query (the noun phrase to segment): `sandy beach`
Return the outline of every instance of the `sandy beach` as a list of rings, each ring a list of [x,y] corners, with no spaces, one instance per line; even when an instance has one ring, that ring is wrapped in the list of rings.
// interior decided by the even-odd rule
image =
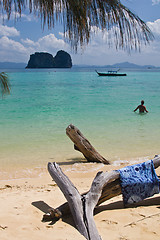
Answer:
[[[160,140],[159,135],[160,124],[159,97],[156,90],[160,88],[160,79],[159,72],[129,72],[126,79],[99,79],[94,71],[89,69],[84,71],[70,72],[54,72],[46,73],[46,71],[16,72],[10,73],[13,85],[11,95],[1,102],[0,151],[0,240],[37,240],[41,238],[47,240],[76,240],[84,239],[74,226],[72,216],[68,216],[54,223],[41,221],[44,213],[51,207],[55,208],[66,202],[64,196],[47,171],[47,162],[58,162],[64,172],[70,179],[81,193],[88,191],[94,178],[98,171],[108,171],[148,160],[159,153]],[[134,207],[124,208],[121,195],[105,202],[98,208],[94,217],[98,231],[103,240],[125,240],[160,239],[159,221],[160,217],[160,195],[155,196],[140,203]],[[73,150],[73,144],[66,134],[66,128],[70,123],[74,124],[91,143],[101,155],[110,161],[111,165],[105,166],[101,164],[86,163],[79,152]],[[149,114],[141,115],[132,112],[139,102],[142,91]]]
[[[153,196],[140,202],[124,207],[125,197],[121,194],[121,171],[108,174],[123,167],[148,161],[158,155],[154,162],[154,166],[160,165],[160,103],[159,99],[160,79],[160,0],[130,1],[57,1],[13,1],[6,0],[1,2],[0,45],[0,152],[0,240],[86,240],[160,240],[160,193],[152,195],[160,190],[160,167],[155,170],[159,178],[155,176],[154,168],[151,162],[144,164],[129,171],[122,171],[126,182],[123,186],[129,196],[127,200],[135,201],[147,196]],[[66,203],[65,195],[72,211],[58,219],[43,221],[45,214],[54,213],[52,210]],[[74,186],[69,183],[56,165],[48,164],[55,161],[70,180]],[[73,190],[63,194],[64,188],[68,190],[69,186]],[[51,177],[47,169],[47,163],[49,170],[55,181]],[[76,187],[80,193],[74,195]],[[109,196],[116,196],[104,202]],[[97,174],[99,172],[107,172],[107,174]],[[94,216],[88,212],[92,209]],[[92,186],[95,175],[97,177]],[[144,181],[150,184],[145,186]]]
[[[62,193],[50,176],[47,170],[43,170],[43,174],[39,177],[15,179],[9,180],[0,180],[0,204],[1,208],[0,221],[0,238],[4,240],[10,239],[15,240],[21,239],[26,240],[31,239],[36,240],[40,239],[53,240],[78,240],[85,239],[76,229],[71,216],[68,216],[54,223],[41,221],[44,213],[50,207],[56,208],[57,207],[66,201]],[[155,195],[151,198],[147,199],[133,207],[127,208],[123,208],[122,196],[120,195],[107,201],[100,205],[94,217],[99,233],[103,239],[118,240],[140,240],[160,239],[160,230],[159,226],[160,214],[160,195]],[[79,164],[65,165],[61,165],[61,167],[64,172],[71,180],[80,192],[83,193],[89,189],[94,177],[98,171],[109,171],[123,167],[111,165],[105,166],[103,164],[83,163],[77,163]],[[157,174],[160,174],[160,169],[156,169]]]

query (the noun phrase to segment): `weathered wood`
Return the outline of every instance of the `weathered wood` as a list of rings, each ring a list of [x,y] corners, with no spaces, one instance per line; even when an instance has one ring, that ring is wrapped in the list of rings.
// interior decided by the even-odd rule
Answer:
[[[119,176],[118,179],[116,179],[109,183],[105,185],[102,191],[102,193],[98,201],[97,206],[98,206],[107,200],[109,200],[109,199],[119,195],[121,194],[121,190]],[[43,217],[42,221],[55,221],[64,216],[71,214],[71,213],[68,202],[67,202],[57,207],[59,208],[53,209],[48,209],[48,213],[43,215]],[[80,195],[83,196],[85,194],[87,194],[87,192],[84,193]]]
[[[101,238],[98,232],[94,221],[93,214],[94,209],[97,204],[99,199],[101,195],[102,190],[105,185],[110,182],[119,177],[119,173],[115,171],[109,172],[111,173],[105,172],[106,173],[101,172],[97,173],[97,174],[88,193],[81,196],[77,189],[75,187],[71,182],[67,176],[62,172],[59,166],[55,163],[48,163],[48,170],[51,176],[57,184],[63,193],[67,200],[76,226],[80,233],[88,240],[100,240]]]
[[[107,183],[103,188],[102,193],[98,201],[97,206],[110,199],[121,194],[121,188],[120,184],[119,175],[117,175],[115,179],[112,179],[112,181]],[[49,213],[44,215],[42,221],[55,220],[58,218],[60,218],[70,213],[70,211],[69,207],[68,202],[67,202],[55,209],[54,210],[54,214],[50,212]],[[160,166],[160,155],[156,155],[153,160],[154,166],[156,168]],[[87,192],[85,193],[83,193],[82,196],[85,194],[87,194]],[[50,219],[49,217],[50,214]]]
[[[64,174],[59,166],[55,163],[48,163],[48,170],[50,174],[53,179],[57,184],[63,193],[67,200],[75,223],[77,228],[82,235],[87,239],[89,239],[88,236],[87,230],[84,223],[83,216],[83,208],[82,203],[81,196],[78,191],[71,182],[68,177]]]
[[[101,162],[105,164],[109,164],[109,161],[107,160],[99,154],[91,144],[83,135],[78,128],[71,124],[66,128],[66,133],[69,138],[73,141],[74,145],[74,149],[80,151],[89,162]]]
[[[99,239],[98,236],[99,236],[95,223],[93,216],[93,212],[95,207],[97,204],[102,192],[103,187],[108,183],[119,176],[119,173],[115,171],[109,173],[105,172],[106,173],[101,172],[97,173],[97,174],[88,193],[87,193],[85,198],[86,202],[85,206],[85,210],[87,225],[89,233],[90,239]]]

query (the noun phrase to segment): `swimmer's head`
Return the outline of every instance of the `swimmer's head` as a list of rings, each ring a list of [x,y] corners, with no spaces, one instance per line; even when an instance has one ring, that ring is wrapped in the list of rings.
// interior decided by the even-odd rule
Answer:
[[[144,104],[144,100],[142,100],[141,102],[142,106]]]

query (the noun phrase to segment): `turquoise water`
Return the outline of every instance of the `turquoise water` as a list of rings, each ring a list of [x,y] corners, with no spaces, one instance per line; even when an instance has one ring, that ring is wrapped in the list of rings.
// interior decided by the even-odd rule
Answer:
[[[100,154],[112,161],[118,161],[138,159],[153,156],[160,153],[160,140],[159,136],[160,128],[160,99],[159,95],[160,85],[160,72],[153,72],[127,71],[127,77],[98,77],[93,69],[86,69],[76,70],[51,70],[31,71],[27,70],[14,72],[10,71],[8,74],[11,82],[11,94],[0,100],[0,111],[1,115],[0,120],[0,164],[3,169],[20,166],[37,166],[45,164],[49,161],[70,161],[74,159],[82,157],[81,153],[74,151],[72,143],[65,133],[66,127],[71,123],[78,127]],[[143,98],[149,113],[141,115],[133,111]]]

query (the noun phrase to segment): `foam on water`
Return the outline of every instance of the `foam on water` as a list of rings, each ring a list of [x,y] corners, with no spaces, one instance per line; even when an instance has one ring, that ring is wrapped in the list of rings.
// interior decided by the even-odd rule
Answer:
[[[124,160],[118,159],[120,160],[115,160],[112,164],[115,166],[120,166],[125,164],[126,165],[131,165],[140,163],[145,162],[149,160],[150,160],[149,156],[145,156],[147,157],[143,157],[139,158],[140,157],[136,158],[132,158],[128,160]]]
[[[71,166],[70,166],[66,169],[65,170],[66,173],[69,172],[85,173],[94,172],[98,171],[103,168],[104,164],[100,163],[96,164],[98,163],[86,163],[84,164],[80,163],[76,163],[74,164]]]

